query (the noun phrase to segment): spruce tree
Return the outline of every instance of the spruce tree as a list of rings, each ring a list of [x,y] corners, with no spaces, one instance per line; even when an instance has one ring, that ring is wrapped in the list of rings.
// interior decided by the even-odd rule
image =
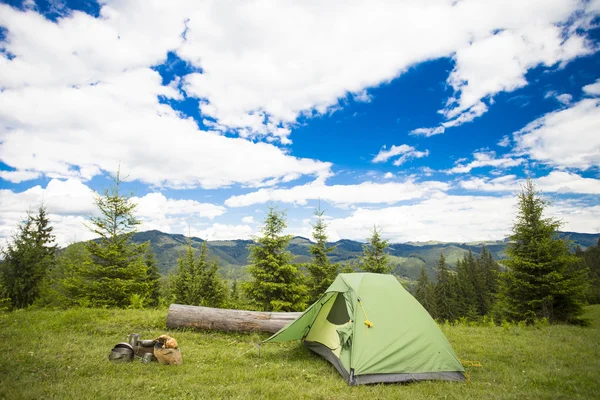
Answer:
[[[91,262],[91,256],[85,247],[84,243],[75,243],[68,246],[57,255],[55,268],[51,271],[40,300],[40,305],[50,307],[68,308],[74,306],[88,306],[89,302],[86,298],[85,288],[82,283],[82,273],[84,266]]]
[[[508,317],[517,320],[532,320],[536,318],[546,318],[553,322],[563,321],[575,323],[583,311],[584,295],[587,288],[587,271],[575,268],[577,258],[569,253],[568,243],[557,236],[557,231],[561,224],[558,220],[551,218],[544,218],[543,214],[548,202],[541,198],[529,178],[518,196],[518,211],[507,251],[508,259],[504,262],[507,268],[504,278],[501,296],[502,306]]]
[[[202,245],[200,257],[198,264],[198,271],[200,275],[199,285],[200,305],[211,307],[222,307],[225,303],[227,296],[227,288],[218,271],[218,262],[215,260],[208,260],[208,253],[206,241]]]
[[[480,256],[477,260],[477,270],[480,277],[480,286],[477,294],[479,305],[480,315],[487,315],[491,310],[495,302],[498,291],[500,272],[500,268],[497,262],[493,260],[492,254],[483,245]]]
[[[28,213],[26,220],[19,225],[13,239],[1,253],[4,260],[0,266],[0,279],[4,292],[5,299],[10,299],[10,308],[24,308],[33,304],[38,298],[43,289],[44,282],[50,271],[54,268],[56,247],[54,240],[53,229],[48,218],[45,206],[41,205],[35,215]]]
[[[237,279],[234,279],[231,285],[229,299],[231,305],[235,308],[239,305],[240,297],[239,289],[238,286]]]
[[[132,201],[130,197],[122,194],[120,189],[123,182],[118,171],[116,176],[112,177],[113,183],[109,188],[104,190],[104,196],[97,195],[95,200],[100,216],[91,216],[88,228],[99,237],[85,244],[88,251],[92,256],[92,261],[85,264],[82,273],[82,284],[85,289],[85,295],[92,306],[117,307],[127,307],[133,298],[137,298],[147,301],[149,297],[151,286],[148,280],[148,268],[145,258],[147,243],[139,245],[131,243],[131,239],[141,221],[134,214],[137,205]]]
[[[160,280],[161,276],[159,270],[158,265],[155,254],[149,242],[146,245],[146,252],[144,258],[146,264],[147,270],[147,282],[149,286],[148,291],[148,306],[157,306],[159,302],[160,292]]]
[[[196,251],[193,247],[189,238],[186,251],[182,256],[177,259],[178,267],[177,272],[173,278],[173,292],[176,302],[190,305],[214,307],[223,307],[227,296],[227,289],[225,284],[218,272],[218,262],[208,260],[208,247],[206,241],[202,243],[200,254],[196,258]]]
[[[368,244],[363,246],[363,256],[361,260],[361,267],[364,271],[368,272],[385,274],[391,271],[392,267],[388,262],[388,256],[385,251],[389,245],[389,241],[381,239],[380,230],[374,225],[371,237],[368,240]]]
[[[340,269],[339,264],[331,263],[327,254],[335,249],[335,247],[326,245],[328,237],[326,231],[327,225],[323,218],[324,211],[319,208],[314,213],[317,218],[317,222],[313,226],[313,237],[315,244],[309,246],[309,250],[313,257],[313,261],[307,264],[307,269],[310,275],[309,282],[309,294],[310,298],[309,302],[311,303],[317,300],[331,284],[335,279]]]
[[[194,303],[193,297],[194,298],[193,290],[195,277],[193,275],[196,269],[195,266],[196,262],[195,255],[195,250],[192,246],[190,238],[188,239],[185,253],[180,256],[177,260],[177,271],[172,277],[171,283],[172,291],[176,303],[191,305],[199,305]]]
[[[415,297],[420,303],[429,313],[433,318],[436,318],[435,300],[434,285],[430,280],[424,266],[421,266],[420,273],[417,283],[415,291]]]
[[[442,321],[446,320],[451,321],[455,320],[458,316],[457,307],[456,278],[445,261],[443,254],[441,254],[436,268],[437,276],[437,280],[434,291],[435,297],[435,304],[436,316],[438,320]]]
[[[255,244],[251,245],[249,259],[251,264],[247,269],[253,280],[245,284],[244,289],[249,299],[260,309],[266,311],[299,311],[305,308],[307,297],[307,289],[304,283],[304,277],[293,263],[293,255],[287,249],[291,239],[291,235],[282,235],[286,225],[285,213],[278,211],[275,207],[270,207],[262,231],[262,236],[254,238]]]
[[[599,241],[598,246],[591,246],[582,253],[581,258],[581,268],[588,269],[589,273],[589,277],[588,280],[590,284],[588,289],[586,292],[586,299],[591,304],[600,304],[600,238]]]
[[[475,269],[475,263],[471,251],[469,251],[469,256],[465,255],[463,259],[457,262],[456,271],[456,279],[457,283],[456,292],[456,318],[464,317],[471,319],[475,319],[478,314],[478,306],[477,295],[478,287],[476,286]]]

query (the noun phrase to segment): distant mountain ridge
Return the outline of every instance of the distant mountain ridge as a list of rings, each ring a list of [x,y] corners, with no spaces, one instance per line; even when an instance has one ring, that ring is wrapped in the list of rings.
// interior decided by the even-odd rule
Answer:
[[[388,249],[391,263],[394,267],[393,273],[411,279],[417,279],[421,265],[433,276],[433,269],[442,253],[449,264],[453,265],[471,250],[476,257],[480,254],[483,244],[496,260],[503,260],[506,256],[505,251],[508,239],[496,241],[484,241],[464,243],[424,242],[392,243]],[[157,257],[159,269],[164,275],[176,269],[178,257],[185,251],[188,238],[181,234],[169,234],[156,230],[134,233],[132,240],[136,243],[149,242]],[[243,279],[246,275],[244,266],[248,264],[249,246],[252,240],[224,240],[208,241],[209,256],[218,260],[222,272],[231,278]],[[336,247],[330,254],[332,262],[351,263],[356,265],[362,252],[363,243],[347,239],[343,239],[329,244]],[[291,241],[288,249],[296,256],[295,263],[302,263],[310,261],[311,257],[308,246],[314,242],[304,237],[296,236]],[[559,232],[562,237],[566,236],[572,241],[574,246],[579,246],[584,249],[597,244],[600,234],[591,234],[571,232]],[[190,238],[193,247],[199,249],[204,240],[194,237]]]

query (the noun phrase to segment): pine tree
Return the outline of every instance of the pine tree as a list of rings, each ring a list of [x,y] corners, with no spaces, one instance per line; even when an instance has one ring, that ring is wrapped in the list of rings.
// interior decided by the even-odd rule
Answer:
[[[177,272],[172,277],[171,284],[175,302],[178,303],[192,305],[199,305],[194,303],[194,298],[196,297],[193,292],[195,278],[194,276],[196,269],[195,249],[192,246],[190,238],[188,237],[186,251],[177,260]]]
[[[262,232],[262,236],[254,238],[255,244],[251,245],[249,259],[251,264],[247,269],[253,279],[245,285],[244,289],[248,297],[256,306],[265,311],[299,311],[305,308],[307,297],[307,289],[304,283],[304,277],[296,266],[292,264],[293,256],[287,249],[291,239],[291,235],[282,235],[286,226],[285,213],[270,207]]]
[[[478,314],[477,290],[476,283],[477,280],[475,276],[475,263],[471,251],[469,251],[469,256],[465,255],[462,261],[460,259],[457,263],[456,270],[456,280],[457,284],[456,291],[456,318],[465,317],[471,320],[475,319]]]
[[[420,273],[417,283],[415,291],[415,297],[420,303],[429,313],[433,318],[436,318],[435,299],[434,286],[432,282],[430,281],[424,266],[421,266]]]
[[[484,244],[482,248],[481,254],[477,261],[477,268],[480,279],[480,287],[477,294],[479,306],[480,315],[487,315],[491,310],[495,302],[498,291],[500,272],[500,267],[493,259],[492,254],[488,252]]]
[[[361,260],[361,267],[364,271],[368,272],[385,274],[390,272],[392,268],[388,263],[388,256],[385,251],[389,245],[389,241],[381,239],[380,232],[374,225],[372,234],[368,241],[369,243],[363,246],[363,256]]]
[[[57,258],[57,266],[53,274],[52,279],[54,283],[50,289],[48,306],[66,308],[74,306],[89,306],[90,304],[86,296],[85,287],[82,280],[85,266],[92,262],[91,254],[87,250],[84,243],[74,243],[63,250]]]
[[[174,278],[174,292],[177,302],[190,305],[202,306],[219,307],[223,305],[226,295],[226,289],[223,281],[218,274],[218,262],[208,260],[208,247],[206,241],[203,242],[198,257],[196,257],[196,249],[193,248],[191,240],[189,237],[186,251],[178,260],[178,268],[177,273]]]
[[[591,246],[582,253],[581,260],[582,268],[589,270],[588,280],[590,284],[588,289],[586,292],[586,299],[591,304],[600,304],[600,238],[599,241],[598,246]]]
[[[203,306],[214,307],[222,307],[225,303],[227,296],[227,288],[224,281],[219,274],[217,260],[208,260],[208,248],[205,240],[202,244],[200,256],[197,266],[197,272],[199,275],[199,286],[197,290],[199,294],[199,304]]]
[[[149,242],[146,245],[146,252],[144,258],[147,269],[147,282],[149,286],[148,291],[148,306],[157,306],[159,302],[160,292],[160,280],[161,276],[159,270],[155,254]]]
[[[240,295],[238,286],[237,279],[234,279],[231,285],[229,298],[230,302],[233,306],[237,306],[239,303],[240,299]]]
[[[442,321],[446,320],[451,321],[455,320],[458,316],[457,307],[456,278],[446,263],[443,254],[441,254],[436,268],[437,276],[437,280],[434,291],[435,297],[435,304],[436,316],[438,320]]]
[[[508,259],[504,262],[507,267],[501,293],[502,305],[508,317],[517,320],[531,320],[537,318],[546,318],[551,321],[559,321],[576,322],[583,311],[584,294],[587,288],[587,271],[574,268],[577,262],[577,258],[569,253],[569,247],[566,241],[558,238],[557,231],[562,223],[552,218],[543,218],[543,211],[549,203],[541,198],[529,178],[518,196],[518,211],[507,251]]]
[[[54,237],[46,211],[45,206],[41,205],[36,215],[28,214],[26,220],[19,225],[12,242],[1,252],[4,260],[0,266],[0,281],[3,288],[5,299],[10,299],[11,308],[22,308],[32,305],[38,298],[43,290],[44,282],[50,271],[54,268],[56,247],[54,243]]]
[[[137,205],[131,201],[131,197],[121,194],[120,187],[123,183],[119,170],[113,178],[113,185],[104,191],[104,196],[97,195],[95,201],[100,215],[91,217],[88,228],[100,238],[85,243],[87,251],[92,255],[92,261],[85,264],[81,277],[81,282],[85,290],[85,295],[90,304],[94,306],[127,307],[134,297],[146,302],[149,298],[151,286],[148,277],[148,268],[145,258],[147,243],[139,245],[131,243],[131,238],[141,221],[135,217],[134,212]]]
[[[310,275],[309,282],[309,294],[310,298],[309,302],[312,303],[318,299],[336,278],[340,268],[339,264],[331,263],[327,254],[335,249],[335,246],[327,246],[327,241],[328,237],[326,231],[327,225],[324,221],[323,216],[324,212],[319,207],[314,213],[317,218],[317,222],[313,226],[313,237],[315,244],[309,246],[309,250],[313,257],[312,263],[307,264],[307,269]]]
[[[349,261],[348,261],[341,266],[341,270],[340,273],[354,273],[355,271],[353,264]]]

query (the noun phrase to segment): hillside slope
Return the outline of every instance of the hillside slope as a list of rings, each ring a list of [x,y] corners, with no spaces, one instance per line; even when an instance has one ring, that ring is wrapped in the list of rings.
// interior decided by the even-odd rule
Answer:
[[[507,241],[499,241],[460,243],[420,243],[416,242],[391,244],[388,249],[395,274],[411,279],[416,279],[421,266],[425,266],[426,270],[433,276],[433,269],[442,253],[449,264],[453,265],[471,250],[475,257],[479,255],[484,244],[496,260],[502,260],[505,256]],[[176,269],[176,260],[186,249],[188,239],[184,235],[164,233],[156,230],[136,233],[133,237],[133,241],[137,243],[149,242],[156,255],[161,273],[165,274]],[[223,240],[221,241],[208,241],[209,256],[218,260],[223,274],[232,278],[244,278],[249,252],[248,246],[252,244],[252,240]],[[344,239],[330,244],[336,247],[330,254],[330,258],[334,262],[357,264],[362,253],[362,242]],[[308,262],[311,258],[309,248],[311,240],[301,237],[294,237],[291,241],[289,249],[296,257],[295,262],[299,263]],[[600,234],[589,234],[569,232],[562,232],[560,236],[566,236],[572,241],[574,246],[578,245],[583,248],[597,244]],[[190,238],[193,247],[197,249],[201,247],[203,239]]]

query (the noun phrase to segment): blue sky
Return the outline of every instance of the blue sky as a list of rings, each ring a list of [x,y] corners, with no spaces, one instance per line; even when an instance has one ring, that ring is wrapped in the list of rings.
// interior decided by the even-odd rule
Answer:
[[[93,196],[109,184],[108,176],[119,167],[129,178],[124,188],[135,196],[143,228],[215,239],[248,238],[259,232],[268,204],[287,211],[289,233],[309,237],[315,208],[319,202],[326,211],[331,239],[365,240],[375,223],[392,242],[494,240],[508,236],[515,211],[515,194],[528,176],[551,202],[546,214],[563,220],[565,230],[600,233],[600,1],[549,0],[458,1],[346,2],[242,1],[230,2],[181,0],[150,5],[136,1],[24,1],[0,3],[0,240],[7,240],[27,211],[46,203],[60,244],[91,238],[83,223],[94,211]]]

